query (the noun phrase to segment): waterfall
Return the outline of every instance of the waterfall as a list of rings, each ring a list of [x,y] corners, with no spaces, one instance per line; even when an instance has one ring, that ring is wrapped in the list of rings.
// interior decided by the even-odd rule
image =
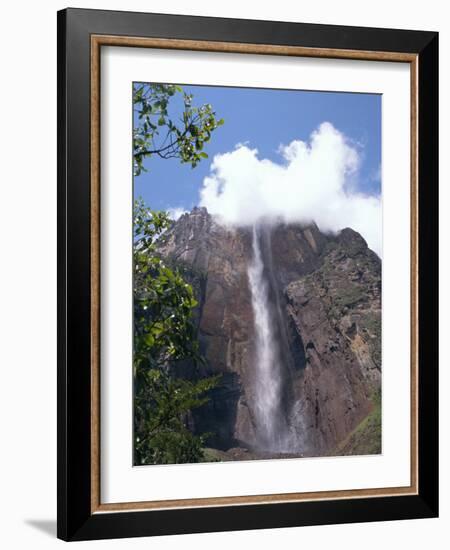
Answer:
[[[248,268],[248,276],[252,302],[255,330],[256,343],[255,364],[255,396],[254,413],[256,424],[258,443],[264,450],[281,452],[289,450],[289,432],[283,408],[282,397],[282,378],[283,370],[281,362],[281,354],[276,313],[270,299],[270,288],[261,250],[261,242],[264,229],[260,226],[253,226],[252,247],[253,257]]]

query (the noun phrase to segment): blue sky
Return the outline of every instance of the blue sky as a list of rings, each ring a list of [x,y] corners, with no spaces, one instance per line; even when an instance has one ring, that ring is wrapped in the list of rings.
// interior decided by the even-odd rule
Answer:
[[[177,207],[189,210],[199,202],[199,191],[202,186],[204,178],[210,174],[210,166],[214,155],[226,153],[234,150],[237,143],[246,143],[249,148],[258,149],[258,159],[266,158],[281,164],[283,160],[278,151],[281,144],[287,145],[294,140],[308,141],[312,132],[323,122],[329,122],[348,139],[358,152],[360,163],[356,180],[357,192],[378,196],[381,188],[380,176],[381,156],[381,95],[281,90],[200,86],[183,86],[185,91],[193,94],[195,107],[210,102],[219,118],[224,118],[225,123],[212,134],[212,138],[205,148],[210,158],[203,160],[194,170],[175,159],[164,160],[154,157],[147,161],[148,172],[144,172],[134,180],[134,195],[143,197],[152,209],[167,209]]]

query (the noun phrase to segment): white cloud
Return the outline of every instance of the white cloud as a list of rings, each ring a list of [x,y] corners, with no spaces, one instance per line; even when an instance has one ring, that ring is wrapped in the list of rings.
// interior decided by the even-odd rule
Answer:
[[[219,216],[224,223],[235,225],[250,225],[262,218],[275,219],[281,217],[284,221],[306,223],[314,220],[322,231],[338,231],[346,227],[350,227],[362,234],[371,249],[381,256],[381,200],[379,196],[369,196],[356,192],[357,186],[347,184],[357,179],[360,162],[360,155],[356,147],[330,123],[324,122],[312,134],[308,142],[297,140],[279,147],[280,163],[258,158],[258,151],[242,144],[231,152],[215,156],[211,168],[211,175],[205,178],[200,193],[200,205],[206,207],[211,214]]]
[[[177,220],[184,214],[188,211],[182,207],[171,207],[167,209],[167,212],[170,218],[171,219],[176,221]]]

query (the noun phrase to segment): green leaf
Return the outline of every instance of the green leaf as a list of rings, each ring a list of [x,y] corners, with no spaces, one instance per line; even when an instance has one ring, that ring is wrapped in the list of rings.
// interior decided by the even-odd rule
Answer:
[[[208,156],[198,154],[203,150],[204,144],[210,140],[211,132],[224,123],[223,118],[216,121],[214,112],[211,104],[207,103],[199,107],[195,106],[193,94],[185,93],[181,86],[169,84],[151,84],[139,83],[134,86],[133,93],[135,120],[133,148],[134,155],[133,172],[135,176],[139,176],[142,172],[147,171],[148,161],[153,154],[158,154],[163,158],[177,158],[182,163],[189,163],[193,169],[200,161]],[[184,107],[180,113],[172,109],[176,94],[180,94]],[[167,132],[160,130],[164,125],[168,128]],[[173,139],[167,140],[172,133]]]

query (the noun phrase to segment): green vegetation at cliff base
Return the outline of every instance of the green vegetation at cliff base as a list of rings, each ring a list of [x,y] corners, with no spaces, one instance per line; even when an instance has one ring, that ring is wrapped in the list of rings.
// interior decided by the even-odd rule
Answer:
[[[369,455],[380,454],[382,450],[381,423],[381,397],[378,393],[373,399],[373,409],[358,425],[333,451],[328,454],[331,456],[360,455]]]

